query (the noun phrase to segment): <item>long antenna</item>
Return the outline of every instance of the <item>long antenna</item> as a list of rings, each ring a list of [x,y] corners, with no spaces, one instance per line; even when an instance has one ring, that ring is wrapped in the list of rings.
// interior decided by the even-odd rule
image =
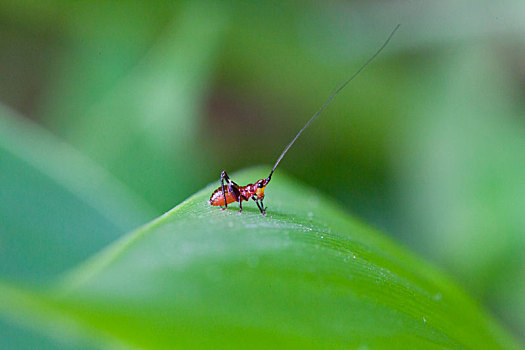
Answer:
[[[312,121],[316,119],[325,108],[346,85],[352,81],[363,69],[373,61],[376,57],[387,45],[395,33],[399,29],[400,25],[399,23],[393,30],[380,48],[347,80],[333,93],[319,109],[306,123],[293,139],[285,148],[277,160],[274,166],[267,179],[269,183],[276,168],[284,156],[305,129],[309,126]]]

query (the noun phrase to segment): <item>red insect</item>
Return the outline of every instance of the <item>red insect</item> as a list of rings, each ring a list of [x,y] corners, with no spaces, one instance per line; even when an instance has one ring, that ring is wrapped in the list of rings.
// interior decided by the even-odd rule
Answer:
[[[240,186],[231,180],[224,170],[221,174],[221,186],[214,191],[210,198],[210,204],[214,206],[224,206],[220,209],[226,209],[228,204],[235,202],[239,202],[239,212],[242,212],[242,201],[247,201],[252,198],[260,210],[261,214],[266,215],[266,209],[263,204],[264,194],[265,187],[268,185],[275,170],[279,163],[290,148],[301,134],[310,124],[345,86],[349,83],[377,56],[386,46],[400,26],[399,23],[394,29],[380,48],[347,80],[333,93],[312,117],[307,122],[288,145],[285,148],[277,160],[272,170],[267,178],[259,180],[253,184],[249,184],[245,186]]]

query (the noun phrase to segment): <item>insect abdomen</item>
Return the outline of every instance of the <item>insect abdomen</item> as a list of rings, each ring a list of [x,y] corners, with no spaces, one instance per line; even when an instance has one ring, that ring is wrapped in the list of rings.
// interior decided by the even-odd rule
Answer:
[[[219,188],[215,190],[212,194],[210,198],[210,204],[214,206],[224,206],[224,199],[221,186]],[[227,204],[229,204],[237,201],[234,195],[227,189],[225,189],[226,199]]]

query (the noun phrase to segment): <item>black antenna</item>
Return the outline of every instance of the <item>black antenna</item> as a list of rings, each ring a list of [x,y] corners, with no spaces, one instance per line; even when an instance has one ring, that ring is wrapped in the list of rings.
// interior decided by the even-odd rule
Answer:
[[[304,130],[309,126],[311,122],[317,118],[324,109],[343,88],[349,83],[368,65],[372,62],[375,58],[387,45],[395,33],[399,29],[400,25],[399,23],[393,30],[380,48],[347,80],[333,93],[319,109],[306,123],[303,127],[297,134],[294,138],[285,148],[277,160],[267,179],[269,183],[273,173],[280,162],[289,149],[294,143]]]

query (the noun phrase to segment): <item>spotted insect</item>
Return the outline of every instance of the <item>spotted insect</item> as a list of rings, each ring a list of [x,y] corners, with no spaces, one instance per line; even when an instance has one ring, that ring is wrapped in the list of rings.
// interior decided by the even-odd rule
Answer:
[[[399,23],[393,30],[379,49],[348,79],[335,91],[306,123],[299,131],[289,144],[285,147],[276,162],[268,177],[259,180],[253,184],[249,184],[245,186],[240,186],[230,179],[226,172],[222,170],[221,177],[221,186],[212,193],[209,203],[213,206],[220,206],[224,211],[227,207],[229,203],[239,202],[239,212],[242,212],[242,201],[254,200],[262,215],[266,215],[266,209],[263,204],[264,194],[265,189],[269,182],[276,168],[284,156],[297,139],[313,120],[315,120],[325,108],[343,88],[355,78],[366,66],[372,62],[375,58],[387,45],[400,26]]]

